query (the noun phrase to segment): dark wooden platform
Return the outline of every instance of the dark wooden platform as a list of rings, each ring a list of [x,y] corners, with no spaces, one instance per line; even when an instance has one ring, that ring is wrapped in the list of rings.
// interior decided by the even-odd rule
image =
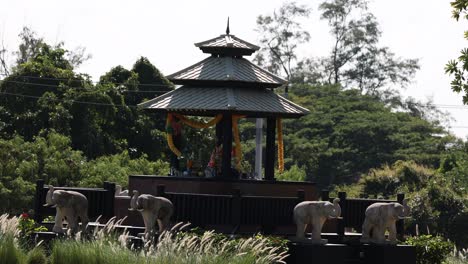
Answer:
[[[255,196],[292,197],[296,195],[298,190],[303,190],[305,194],[304,200],[318,200],[320,195],[315,183],[309,182],[297,182],[287,181],[265,180],[231,179],[213,178],[183,177],[157,176],[149,175],[131,175],[129,178],[129,194],[134,190],[138,190],[141,193],[156,195],[157,193],[156,187],[163,184],[168,192],[203,194],[212,194],[219,195],[230,194],[237,189],[241,191],[242,195]]]
[[[285,260],[289,264],[416,264],[416,253],[414,247],[406,245],[378,245],[358,244],[354,245],[344,244],[331,244],[319,245],[307,243],[300,243],[292,242],[288,244],[289,252],[289,257]]]

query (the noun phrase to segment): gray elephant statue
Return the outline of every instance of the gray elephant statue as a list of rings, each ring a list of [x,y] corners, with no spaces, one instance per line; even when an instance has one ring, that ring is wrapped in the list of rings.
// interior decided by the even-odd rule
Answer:
[[[410,209],[406,203],[405,199],[402,204],[396,202],[386,203],[375,203],[369,206],[368,207],[365,212],[365,219],[362,228],[362,235],[361,242],[364,243],[387,244],[387,243],[396,244],[396,221],[409,217]],[[388,241],[386,240],[385,235],[387,229],[389,232]]]
[[[158,223],[159,233],[167,229],[169,225],[169,222],[174,210],[173,205],[171,201],[163,197],[157,197],[152,195],[146,194],[141,194],[140,196],[138,191],[134,189],[133,194],[130,203],[130,210],[138,210],[142,215],[144,221],[145,229],[145,234],[154,234],[155,230],[154,230],[156,222]]]
[[[53,186],[49,184],[49,190],[46,196],[46,204],[43,206],[51,206],[56,208],[55,224],[52,231],[58,233],[63,233],[63,220],[67,221],[69,230],[73,233],[77,233],[79,225],[79,220],[81,220],[81,230],[84,232],[89,221],[88,216],[88,201],[86,197],[82,194],[78,192],[72,191],[59,190],[55,190]]]
[[[312,225],[311,243],[326,244],[328,241],[325,239],[321,239],[321,232],[323,225],[327,219],[332,218],[339,218],[341,214],[341,208],[339,204],[340,198],[335,198],[332,203],[325,201],[306,201],[302,202],[295,206],[294,211],[294,219],[297,227],[296,238],[297,239],[301,240],[305,239],[305,231],[308,224]]]

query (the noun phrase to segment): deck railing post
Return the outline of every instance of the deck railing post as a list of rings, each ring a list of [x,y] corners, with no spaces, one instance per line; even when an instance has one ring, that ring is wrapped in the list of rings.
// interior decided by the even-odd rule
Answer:
[[[299,203],[303,201],[305,201],[305,191],[303,189],[299,189],[297,192],[297,196],[298,202]]]
[[[114,207],[115,187],[115,183],[110,182],[108,181],[104,181],[103,183],[103,187],[106,191],[104,200],[104,204],[102,206],[105,208],[99,208],[100,211],[103,212],[103,216],[109,219],[114,216]]]
[[[341,211],[343,219],[338,219],[338,223],[337,228],[338,226],[338,232],[337,232],[340,239],[343,239],[345,234],[345,218],[346,216],[344,215],[346,211],[346,205],[345,207],[347,197],[346,192],[340,192],[338,193],[338,197],[340,200],[339,205],[340,203]]]
[[[399,240],[403,240],[404,238],[404,220],[402,219],[400,220],[398,220],[396,224],[397,232],[397,237]],[[401,204],[403,204],[404,198],[405,198],[405,194],[404,193],[400,193],[398,194],[397,195],[397,202]]]
[[[329,190],[323,189],[321,192],[321,200],[324,201],[329,201]]]
[[[36,186],[34,204],[34,219],[36,222],[37,223],[41,223],[43,219],[42,211],[43,197],[43,190],[45,182],[43,179],[38,179],[36,182]]]
[[[164,197],[166,196],[165,189],[165,185],[163,184],[158,184],[156,188],[156,192],[157,196]]]

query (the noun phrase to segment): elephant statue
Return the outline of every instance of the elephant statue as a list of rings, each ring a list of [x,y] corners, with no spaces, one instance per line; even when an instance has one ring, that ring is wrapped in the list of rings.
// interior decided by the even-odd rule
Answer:
[[[321,239],[321,233],[322,227],[326,220],[330,218],[339,218],[341,214],[341,208],[339,204],[340,198],[334,198],[333,203],[326,201],[306,201],[302,202],[295,206],[294,211],[294,219],[297,227],[296,238],[301,240],[305,238],[305,231],[308,224],[312,225],[312,236],[311,243],[326,244],[328,241],[325,239]]]
[[[78,230],[78,220],[81,220],[81,228],[84,232],[89,221],[88,216],[88,201],[86,197],[82,194],[78,192],[72,191],[59,190],[55,190],[53,186],[49,184],[49,189],[46,198],[46,204],[43,206],[51,206],[56,209],[55,223],[52,231],[58,233],[63,233],[63,220],[67,221],[69,230],[73,233],[76,233]]]
[[[395,202],[387,203],[374,203],[367,207],[365,214],[365,219],[362,228],[362,234],[361,243],[369,243],[384,244],[388,243],[392,244],[396,244],[396,221],[408,217],[411,209],[406,205],[406,200],[403,200],[403,204]],[[387,229],[389,232],[388,241],[386,241],[385,234]]]
[[[142,215],[144,221],[145,229],[145,234],[154,234],[155,231],[154,228],[157,220],[159,228],[160,233],[168,228],[169,222],[174,210],[173,205],[171,201],[163,197],[157,197],[152,195],[146,194],[141,194],[140,196],[138,191],[134,189],[133,194],[130,203],[130,210],[138,210]]]

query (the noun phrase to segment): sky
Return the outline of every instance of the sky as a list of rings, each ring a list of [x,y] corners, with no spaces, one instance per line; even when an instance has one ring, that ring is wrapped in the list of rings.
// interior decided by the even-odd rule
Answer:
[[[48,0],[0,0],[0,39],[8,50],[16,50],[19,43],[18,35],[24,25],[30,27],[49,43],[54,44],[64,40],[66,48],[71,49],[82,45],[93,56],[77,70],[89,74],[95,79],[119,64],[129,69],[140,56],[145,56],[161,71],[167,75],[193,64],[207,57],[192,44],[218,36],[225,32],[227,16],[230,17],[231,34],[253,43],[258,43],[258,35],[255,30],[257,16],[271,13],[285,2],[284,0],[238,0],[234,1],[216,0],[173,0],[169,1],[145,0],[124,1],[120,0],[82,0],[78,1]],[[419,58],[421,67],[412,83],[405,89],[401,90],[402,94],[423,101],[431,100],[452,118],[449,130],[459,137],[468,138],[468,107],[462,107],[462,95],[454,93],[450,88],[450,77],[444,73],[444,67],[448,60],[457,58],[461,49],[468,46],[462,34],[468,27],[467,21],[455,21],[451,16],[450,0],[372,0],[369,9],[377,18],[383,33],[380,42],[381,46],[386,46],[398,56],[404,58]],[[331,50],[331,39],[327,24],[319,19],[318,0],[298,0],[297,3],[308,5],[312,10],[310,17],[301,21],[303,26],[311,35],[310,42],[300,47],[298,57],[317,56],[326,56]]]

